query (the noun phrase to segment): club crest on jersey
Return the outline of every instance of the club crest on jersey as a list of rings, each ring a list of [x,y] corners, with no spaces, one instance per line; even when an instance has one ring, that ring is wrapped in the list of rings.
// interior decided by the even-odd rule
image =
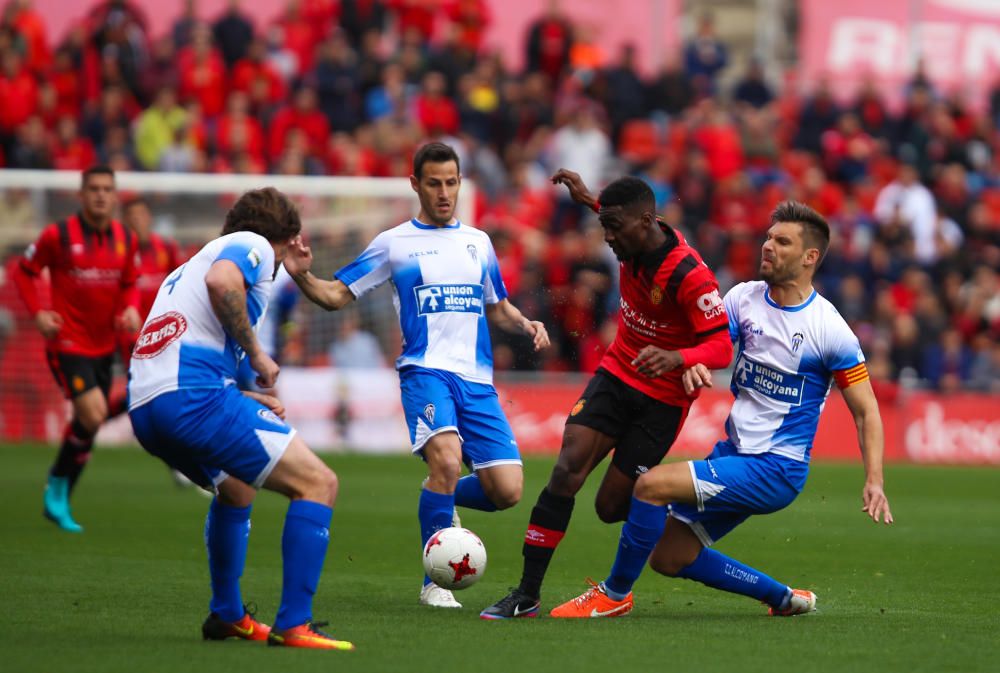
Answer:
[[[24,254],[24,256],[27,261],[31,261],[34,257],[36,253],[37,249],[36,245],[37,244],[33,243],[29,245]]]
[[[435,408],[434,404],[430,403],[423,408],[423,414],[427,419],[432,426],[434,422],[435,412]]]
[[[791,341],[792,349],[793,353],[797,352],[801,346],[804,340],[804,335],[800,332],[796,332],[793,336]]]
[[[474,244],[467,244],[467,250],[469,254],[474,262],[478,262],[478,250]]]
[[[426,284],[414,288],[414,294],[418,309],[418,315],[425,315],[441,313],[466,313],[483,314],[483,286],[479,284]]]
[[[187,329],[187,319],[180,313],[171,311],[147,321],[136,342],[132,355],[133,359],[147,359],[155,357],[180,338]]]
[[[573,407],[570,413],[571,416],[575,416],[581,412],[584,407],[586,402],[585,398],[581,398]]]
[[[282,426],[286,424],[271,410],[266,408],[262,408],[257,411],[257,415],[263,420],[270,423]]]
[[[247,255],[247,259],[251,262],[251,267],[255,269],[259,266],[262,261],[262,256],[260,252],[255,248],[251,248]]]

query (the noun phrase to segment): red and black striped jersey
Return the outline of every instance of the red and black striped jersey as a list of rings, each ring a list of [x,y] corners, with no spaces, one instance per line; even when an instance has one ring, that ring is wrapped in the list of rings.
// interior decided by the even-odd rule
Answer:
[[[136,271],[135,263],[137,243],[136,235],[114,219],[106,230],[100,231],[89,225],[80,213],[47,226],[21,259],[20,267],[29,282],[18,284],[22,297],[33,315],[42,307],[31,279],[48,267],[50,275],[52,309],[62,317],[63,324],[58,334],[47,344],[48,350],[94,357],[106,355],[115,350],[115,318],[127,305],[137,306],[138,298],[135,291]]]
[[[716,278],[695,249],[688,245],[682,234],[662,224],[668,240],[659,248],[620,265],[620,308],[617,334],[599,366],[634,388],[660,401],[677,406],[689,406],[694,398],[686,396],[681,379],[682,371],[702,359],[698,357],[690,357],[684,352],[710,340],[720,340],[720,352],[728,349],[728,355],[701,362],[711,368],[727,366],[732,352],[728,331],[728,320]],[[638,373],[632,362],[647,344],[666,350],[681,351],[685,365],[655,378]]]
[[[162,237],[155,233],[151,233],[148,241],[138,244],[137,254],[135,262],[137,273],[136,285],[139,295],[139,306],[140,318],[144,322],[154,302],[160,286],[165,278],[180,264],[180,255],[178,246],[174,241]]]

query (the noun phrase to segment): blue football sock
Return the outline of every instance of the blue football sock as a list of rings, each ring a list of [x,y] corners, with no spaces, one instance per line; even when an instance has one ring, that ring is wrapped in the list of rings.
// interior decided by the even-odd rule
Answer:
[[[455,504],[461,507],[488,512],[492,512],[497,510],[496,506],[488,497],[483,489],[482,484],[479,478],[478,474],[473,473],[459,479],[456,487],[455,496]]]
[[[704,547],[694,561],[679,572],[676,576],[697,581],[714,588],[748,596],[764,602],[774,607],[780,607],[790,591],[787,586],[752,568],[715,550]]]
[[[650,555],[663,533],[666,524],[667,507],[644,502],[633,497],[628,518],[622,529],[617,555],[610,574],[604,584],[608,596],[615,600],[624,599],[641,573]]]
[[[435,532],[444,528],[450,527],[455,503],[455,494],[441,494],[430,491],[425,488],[421,492],[418,509],[418,514],[421,530],[421,550]],[[424,585],[428,584],[431,580],[425,574]]]
[[[250,527],[250,517],[252,506],[240,508],[227,506],[214,499],[211,504],[206,520],[205,531],[205,540],[207,548],[212,592],[210,611],[216,613],[223,621],[234,622],[242,618],[245,611],[240,592],[240,580],[245,564]]]
[[[329,541],[329,527],[333,512],[332,508],[320,503],[303,500],[294,500],[290,504],[286,515],[282,539],[283,579],[282,597],[274,627],[281,630],[297,626],[312,620],[312,600],[318,585]]]

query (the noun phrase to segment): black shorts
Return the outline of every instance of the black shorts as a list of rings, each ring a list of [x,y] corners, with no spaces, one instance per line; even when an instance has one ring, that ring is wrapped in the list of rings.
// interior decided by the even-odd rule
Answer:
[[[678,434],[686,417],[688,408],[666,404],[631,387],[605,370],[598,369],[568,417],[566,423],[583,425],[615,439],[616,445],[612,463],[626,475],[635,479],[662,461]]]
[[[96,387],[100,388],[107,399],[111,387],[113,354],[97,357],[86,356],[47,351],[47,358],[50,369],[67,399],[72,399]]]

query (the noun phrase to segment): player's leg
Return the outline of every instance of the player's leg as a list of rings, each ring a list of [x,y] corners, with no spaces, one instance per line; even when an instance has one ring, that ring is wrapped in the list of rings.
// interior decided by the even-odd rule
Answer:
[[[338,489],[338,481],[334,472],[310,450],[298,435],[291,439],[277,463],[263,482],[263,487],[286,495],[291,500],[286,516],[282,539],[283,574],[282,595],[278,612],[268,643],[276,645],[344,650],[354,649],[349,642],[338,640],[318,630],[312,623],[312,601],[318,586],[329,542],[329,529]]]
[[[110,359],[98,359],[52,353],[48,353],[49,364],[53,374],[72,404],[72,416],[64,431],[63,438],[58,454],[49,474],[44,503],[44,515],[68,532],[81,532],[82,528],[73,520],[69,503],[69,496],[90,458],[95,434],[108,415],[106,389],[110,384]]]
[[[462,459],[473,472],[459,479],[456,487],[455,502],[457,506],[486,511],[503,510],[514,506],[520,501],[523,491],[523,471],[521,458],[515,437],[502,409],[496,390],[492,385],[473,383],[457,380],[454,386],[459,396],[457,420],[459,432],[463,440],[461,445]]]
[[[687,416],[688,408],[669,405],[631,389],[628,401],[636,410],[632,421],[619,439],[611,462],[602,481],[595,499],[595,508],[600,519],[608,524],[627,520],[636,480],[661,463],[680,431]]]
[[[455,505],[455,491],[462,468],[462,439],[459,434],[453,381],[446,372],[412,367],[400,371],[401,400],[412,443],[412,452],[424,460],[428,468],[428,475],[421,490],[418,507],[418,516],[422,547],[436,531],[451,526]],[[450,592],[434,584],[424,575],[419,599],[421,604],[454,608],[461,607]]]
[[[667,515],[666,503],[679,500],[690,501],[695,497],[688,463],[671,463],[654,467],[640,477],[636,482],[627,520],[622,529],[617,555],[608,579],[600,585],[594,585],[580,596],[554,608],[550,613],[553,617],[578,618],[622,616],[631,611],[633,604],[631,588],[663,533]]]

